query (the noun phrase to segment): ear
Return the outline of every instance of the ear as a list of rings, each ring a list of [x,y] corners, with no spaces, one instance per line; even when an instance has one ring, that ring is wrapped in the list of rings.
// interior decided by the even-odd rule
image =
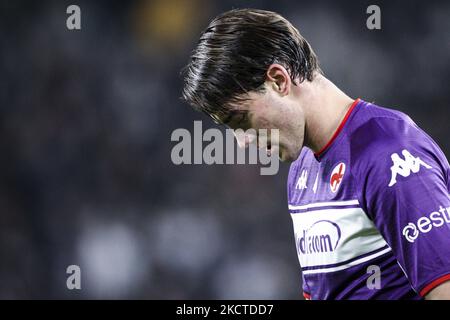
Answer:
[[[291,79],[286,69],[282,65],[278,64],[273,64],[268,67],[267,74],[266,72],[267,77],[266,81],[268,81],[270,86],[278,93],[283,96],[290,94],[291,83]]]

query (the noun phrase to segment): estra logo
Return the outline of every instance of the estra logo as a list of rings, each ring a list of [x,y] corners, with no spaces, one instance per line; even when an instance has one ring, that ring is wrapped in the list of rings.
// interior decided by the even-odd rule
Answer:
[[[420,217],[415,223],[409,222],[402,230],[402,234],[409,243],[414,243],[417,238],[423,233],[428,233],[434,228],[442,227],[446,223],[450,223],[450,207],[445,208],[441,205],[439,211],[435,211],[431,213],[427,216]]]

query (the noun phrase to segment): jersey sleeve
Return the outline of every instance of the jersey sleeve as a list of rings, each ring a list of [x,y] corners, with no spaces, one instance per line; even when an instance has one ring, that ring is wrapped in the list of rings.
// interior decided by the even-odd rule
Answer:
[[[449,164],[442,151],[431,138],[411,122],[396,119],[372,120],[354,132],[355,140],[352,144],[352,154],[357,155],[352,164],[358,183],[359,200],[364,209],[391,248],[399,264],[416,292],[424,296],[437,286],[450,279],[450,225]]]

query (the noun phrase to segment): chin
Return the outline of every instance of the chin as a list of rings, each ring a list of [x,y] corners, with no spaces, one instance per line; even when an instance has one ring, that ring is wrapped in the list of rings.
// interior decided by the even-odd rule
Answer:
[[[296,160],[295,158],[288,156],[290,155],[286,155],[282,154],[284,155],[280,155],[279,159],[281,160],[279,161],[286,162],[292,162]]]
[[[284,150],[280,149],[279,152],[279,160],[283,162],[290,162],[292,161],[290,155],[285,151],[287,150]]]

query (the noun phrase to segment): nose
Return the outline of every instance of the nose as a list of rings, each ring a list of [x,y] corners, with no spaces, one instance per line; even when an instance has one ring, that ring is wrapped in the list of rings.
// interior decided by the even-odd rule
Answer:
[[[256,135],[251,134],[244,132],[243,132],[240,130],[235,130],[234,133],[236,139],[240,148],[247,148],[250,144],[255,143],[256,139],[257,139]]]

